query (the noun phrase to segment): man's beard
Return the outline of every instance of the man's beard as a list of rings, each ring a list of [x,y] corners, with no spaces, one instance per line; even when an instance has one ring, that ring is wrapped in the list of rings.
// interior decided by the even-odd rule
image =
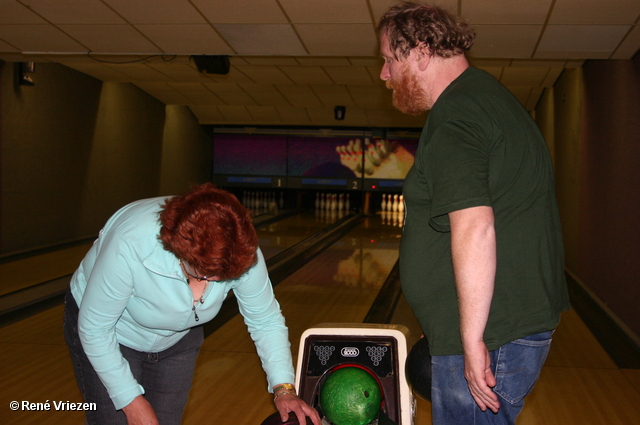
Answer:
[[[407,72],[404,72],[401,79],[398,84],[392,83],[389,79],[386,83],[386,87],[393,90],[392,101],[395,108],[406,114],[416,116],[420,115],[430,109],[428,96],[418,83],[418,80],[415,75],[411,75]]]

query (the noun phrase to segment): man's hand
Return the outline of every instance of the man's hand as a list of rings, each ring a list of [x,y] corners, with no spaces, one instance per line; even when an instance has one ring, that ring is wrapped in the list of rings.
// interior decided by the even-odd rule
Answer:
[[[149,402],[145,399],[143,395],[139,395],[128,405],[122,409],[126,416],[128,425],[160,425],[153,409]]]
[[[484,412],[488,408],[496,414],[500,407],[498,397],[492,389],[496,384],[496,380],[494,375],[491,370],[491,362],[489,353],[484,343],[481,342],[472,347],[465,347],[465,352],[464,356],[465,364],[465,377],[468,383],[469,390],[480,409]]]

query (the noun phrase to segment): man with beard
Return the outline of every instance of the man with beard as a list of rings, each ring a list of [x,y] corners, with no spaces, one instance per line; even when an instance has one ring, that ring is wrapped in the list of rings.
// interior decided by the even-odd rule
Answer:
[[[380,20],[381,54],[385,61],[380,76],[393,91],[393,103],[402,112],[415,115],[429,111],[412,168],[404,181],[406,218],[400,251],[400,274],[403,291],[427,338],[431,355],[432,379],[431,395],[433,424],[514,424],[528,394],[537,380],[549,350],[552,333],[569,304],[563,269],[564,254],[551,160],[544,140],[532,118],[507,89],[487,73],[470,66],[464,54],[474,43],[475,33],[467,24],[444,10],[426,5],[405,2],[391,8]]]

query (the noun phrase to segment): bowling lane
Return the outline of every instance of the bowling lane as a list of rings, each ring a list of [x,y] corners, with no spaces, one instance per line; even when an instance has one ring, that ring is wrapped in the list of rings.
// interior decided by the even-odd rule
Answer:
[[[517,425],[543,425],[625,424],[640,423],[640,373],[636,370],[619,370],[575,311],[564,312],[539,382],[527,401]],[[12,411],[6,406],[14,400],[38,403],[57,401],[81,402],[61,328],[63,306],[59,305],[12,324],[0,327],[0,374],[6,383],[0,389],[0,397],[5,407],[0,412],[0,423],[11,425],[37,424],[41,425],[84,424],[84,413],[76,411]],[[266,392],[266,379],[241,319],[232,326],[226,326],[208,338],[198,361],[198,367],[185,418],[184,424],[246,424],[257,425],[274,410],[271,395]],[[347,272],[347,261],[338,269],[346,273],[330,272],[310,263],[308,267],[299,270],[276,288],[292,331],[293,356],[297,355],[300,331],[321,321],[361,320],[367,309],[358,302],[353,303],[354,312],[343,311],[353,309],[345,294],[371,299],[376,289],[365,283],[373,280],[362,277],[356,285],[336,289],[340,281],[355,281]],[[400,232],[383,225],[381,215],[370,219],[336,246],[337,253],[327,250],[317,258],[333,258],[340,265],[350,237],[361,234],[362,258],[372,249],[367,240],[374,240],[381,249],[396,245],[389,241]],[[415,425],[430,425],[429,402],[418,400]],[[391,322],[408,325],[411,316],[402,297]],[[336,292],[335,300],[320,292],[324,285],[329,293]],[[373,276],[363,267],[360,275]],[[387,268],[394,262],[390,259],[382,264]],[[410,327],[413,339],[420,336]],[[325,312],[324,301],[332,304]],[[389,216],[383,222],[393,222]]]
[[[71,362],[62,332],[62,322],[63,306],[60,305],[13,324],[0,328],[0,375],[4,381],[0,389],[0,398],[2,405],[0,412],[0,423],[7,425],[40,425],[75,424],[79,425],[84,423],[84,412],[64,410],[56,411],[52,405],[51,410],[30,411],[25,409],[10,410],[9,403],[13,401],[38,403],[68,401],[74,403],[82,402],[82,396],[76,383]]]
[[[377,295],[397,260],[401,232],[401,228],[393,225],[382,225],[381,216],[377,215],[368,218],[345,237],[293,274],[276,288],[276,293],[289,327],[291,340],[296,352],[300,336],[306,329],[319,323],[332,322],[362,323]]]
[[[74,378],[72,366],[62,333],[62,321],[63,305],[59,305],[18,322],[0,328],[0,374],[6,382],[0,391],[0,399],[8,403],[13,400],[43,403],[47,400],[81,402],[82,398]],[[258,227],[260,242],[268,258],[317,232],[339,218],[337,214],[332,218],[324,218],[312,213],[292,216],[275,223]],[[265,380],[239,382],[229,386],[234,381],[225,379],[233,368],[223,361],[200,369],[205,383],[212,376],[221,378],[225,391],[218,397],[211,394],[205,394],[206,413],[213,411],[212,402],[223,406],[226,397],[231,397],[235,400],[242,400],[243,385],[264,394]],[[84,424],[84,413],[77,411],[23,411],[11,412],[8,407],[0,413],[0,423],[21,425],[30,424]],[[79,262],[87,248],[81,247],[53,253],[38,261],[43,261],[53,257],[56,261],[49,261],[37,268],[55,274],[61,264],[68,268]],[[256,370],[254,375],[262,373],[255,353],[232,353],[231,357],[237,356],[241,364],[245,358],[247,363],[253,363]],[[206,419],[202,423],[234,423],[226,420],[210,422]],[[238,333],[246,335],[246,330],[242,329]],[[13,266],[10,262],[3,270]],[[47,353],[43,357],[34,353]],[[240,371],[246,370],[241,366]]]
[[[297,214],[276,222],[263,225],[257,225],[256,230],[259,240],[260,247],[266,260],[291,247],[306,238],[318,232],[323,228],[340,219],[347,213],[344,212],[324,213],[310,211],[310,212]]]
[[[347,235],[283,281],[274,289],[287,321],[295,361],[301,334],[308,328],[322,322],[338,322],[361,323],[397,259],[401,230],[399,220],[384,216],[378,215],[368,218]],[[207,421],[211,423],[257,424],[274,411],[271,394],[265,393],[266,380],[252,342],[241,317],[237,316],[207,338],[201,350],[192,392],[185,414],[184,424],[197,424]],[[211,408],[210,399],[220,408]]]
[[[321,322],[361,322],[396,260],[401,230],[393,225],[393,218],[379,215],[369,218],[344,238],[276,286],[275,291],[288,322],[294,362],[297,355],[300,336],[304,330]],[[539,382],[527,401],[517,425],[582,424],[620,424],[637,423],[640,418],[640,374],[617,368],[579,317],[572,310],[564,313]],[[266,380],[241,318],[237,317],[206,339],[200,355],[193,388],[185,414],[184,424],[217,423],[257,425],[275,410],[271,395],[266,392]],[[420,331],[405,300],[401,298],[391,322],[409,327],[413,341],[420,337]],[[416,397],[416,425],[431,425],[430,402]]]

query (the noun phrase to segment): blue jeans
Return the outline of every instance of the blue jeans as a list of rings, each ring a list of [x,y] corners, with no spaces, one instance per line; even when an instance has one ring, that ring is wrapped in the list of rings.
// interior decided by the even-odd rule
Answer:
[[[515,424],[516,418],[523,408],[525,396],[529,394],[539,377],[543,365],[549,352],[553,331],[547,331],[510,342],[491,352],[491,367],[497,382],[494,391],[498,396],[501,407],[496,415],[488,409],[484,412],[478,407],[469,390],[464,374],[464,359],[462,355],[440,356],[432,356],[432,411],[433,425],[476,425],[485,424],[498,425]]]
[[[188,399],[198,354],[203,341],[203,330],[200,326],[191,329],[178,343],[166,350],[156,353],[142,352],[120,345],[121,352],[129,364],[134,377],[145,390],[144,396],[154,409],[159,421],[160,425],[179,425]],[[69,349],[77,382],[86,403],[96,403],[97,409],[93,411],[86,411],[86,424],[97,425],[127,425],[126,415],[121,410],[116,410],[104,386],[89,361],[81,345],[77,330],[78,306],[68,290],[65,299],[64,328],[65,339]]]

